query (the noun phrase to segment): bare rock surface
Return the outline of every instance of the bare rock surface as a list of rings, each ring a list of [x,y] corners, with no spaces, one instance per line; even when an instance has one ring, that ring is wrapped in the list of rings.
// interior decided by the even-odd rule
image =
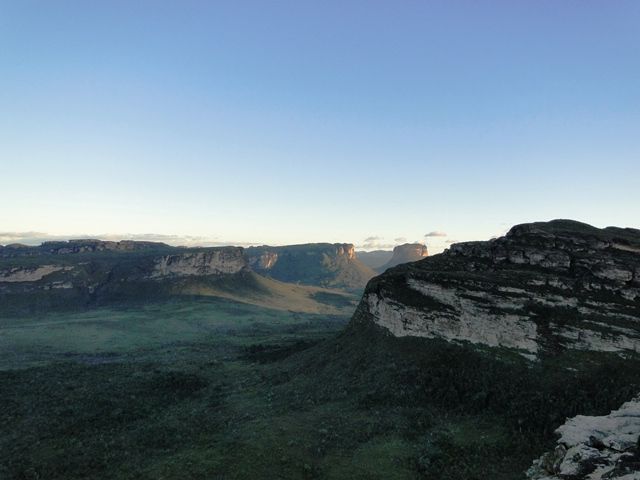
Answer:
[[[605,416],[587,416],[579,415],[570,419],[555,431],[559,438],[555,450],[547,453],[535,461],[527,473],[527,477],[532,480],[640,480],[640,397],[624,404],[618,409]]]
[[[14,283],[15,282],[31,282],[38,281],[53,273],[61,271],[70,270],[71,267],[60,266],[56,265],[40,265],[42,266],[28,267],[17,267],[0,270],[0,282]]]
[[[407,243],[405,244],[394,247],[391,257],[387,263],[377,269],[378,271],[383,272],[388,269],[404,263],[419,261],[428,256],[428,251],[426,245],[419,243]]]
[[[544,352],[555,352],[569,349],[614,352],[638,352],[640,348],[640,230],[611,227],[600,229],[576,221],[556,220],[551,222],[516,225],[503,237],[488,241],[456,244],[442,254],[392,268],[369,283],[353,322],[374,322],[396,336],[413,336],[510,348],[532,359]]]
[[[228,247],[223,249],[205,250],[197,252],[169,255],[162,256],[156,260],[153,270],[150,275],[150,278],[159,278],[177,276],[196,276],[230,274],[238,273],[248,268],[247,262],[243,254],[243,248]]]

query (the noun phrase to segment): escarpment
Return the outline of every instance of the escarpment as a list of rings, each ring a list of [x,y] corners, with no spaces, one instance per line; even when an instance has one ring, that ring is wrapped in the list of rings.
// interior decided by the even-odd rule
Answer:
[[[395,336],[415,336],[513,349],[531,358],[546,353],[552,354],[569,349],[615,352],[638,352],[640,348],[640,230],[611,227],[600,229],[574,221],[558,220],[514,226],[504,237],[488,241],[457,244],[441,254],[390,269],[369,283],[352,323],[374,322]]]
[[[350,244],[315,243],[311,244],[280,246],[275,247],[269,246],[250,247],[246,249],[246,255],[250,266],[256,272],[280,281],[325,287],[340,288],[350,290],[360,290],[364,288],[369,279],[375,276],[375,271],[360,262],[356,255],[354,246]]]
[[[91,239],[73,239],[66,241],[51,241],[45,242],[38,246],[30,246],[19,244],[11,244],[4,247],[0,246],[0,258],[30,257],[46,255],[67,255],[106,252],[136,252],[169,249],[173,248],[163,243],[155,242],[126,240],[118,241],[107,241]]]
[[[377,269],[378,272],[383,272],[389,268],[405,263],[418,261],[428,256],[428,251],[425,245],[418,243],[407,243],[405,244],[396,246],[393,250],[392,255],[388,262]]]
[[[248,265],[243,253],[243,249],[238,247],[229,247],[222,249],[208,249],[191,253],[183,253],[163,256],[155,260],[155,264],[149,278],[160,278],[169,277],[218,275],[227,274],[235,274],[247,269]]]
[[[181,290],[189,282],[231,278],[250,270],[242,248],[236,247],[196,248],[192,249],[172,247],[146,242],[108,242],[84,241],[56,242],[55,247],[46,243],[39,247],[19,247],[19,254],[4,252],[0,265],[0,311],[35,311],[55,306],[66,307],[82,306],[127,298],[141,301],[151,298],[165,297]]]

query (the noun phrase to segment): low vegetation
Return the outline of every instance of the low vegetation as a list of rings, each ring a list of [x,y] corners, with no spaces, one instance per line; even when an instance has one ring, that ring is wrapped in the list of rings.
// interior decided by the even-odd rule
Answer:
[[[15,479],[242,479],[251,478],[406,479],[518,479],[531,461],[553,444],[553,428],[574,413],[602,414],[617,406],[640,389],[640,363],[605,354],[574,354],[569,358],[548,358],[534,365],[514,354],[411,338],[395,339],[374,328],[341,332],[348,317],[328,317],[272,310],[215,299],[204,299],[125,308],[5,320],[1,324],[0,419],[0,478]]]

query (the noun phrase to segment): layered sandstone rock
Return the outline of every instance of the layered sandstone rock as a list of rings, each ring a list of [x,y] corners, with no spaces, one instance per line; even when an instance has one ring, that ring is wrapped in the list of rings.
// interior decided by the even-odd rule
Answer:
[[[156,259],[150,278],[157,278],[191,276],[200,276],[230,274],[235,274],[247,269],[248,265],[243,253],[243,249],[238,247],[227,247],[212,250],[208,249],[201,251],[190,253],[185,253],[170,255],[166,255]]]
[[[559,438],[555,450],[545,454],[536,461],[526,474],[530,480],[598,480],[602,479],[621,480],[640,480],[640,397],[621,405],[620,409],[616,410],[605,416],[587,416],[579,415],[570,419],[555,431]]]
[[[30,267],[16,267],[0,270],[0,283],[4,282],[8,283],[27,282],[36,282],[53,273],[63,271],[71,270],[73,267],[68,267],[56,265],[40,265],[42,266]]]
[[[371,321],[397,336],[414,336],[511,348],[531,358],[542,353],[570,349],[620,352],[640,350],[640,230],[613,228],[599,229],[574,221],[559,220],[546,223],[525,224],[514,227],[506,236],[491,241],[456,244],[442,254],[391,269],[369,283],[353,322]]]

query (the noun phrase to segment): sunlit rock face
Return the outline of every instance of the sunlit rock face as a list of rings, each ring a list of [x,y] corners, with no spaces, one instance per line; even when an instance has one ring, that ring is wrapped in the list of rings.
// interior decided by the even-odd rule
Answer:
[[[213,250],[205,250],[197,252],[166,255],[156,259],[150,278],[178,277],[187,276],[199,276],[229,274],[237,273],[247,269],[248,265],[243,253],[243,248],[227,247]]]
[[[257,271],[262,270],[268,270],[272,268],[276,263],[278,259],[278,254],[275,252],[265,251],[265,252],[252,256],[248,257],[249,266],[253,269]]]
[[[428,251],[426,245],[418,243],[408,243],[394,247],[391,259],[384,265],[377,269],[382,272],[389,268],[405,263],[418,261],[428,256]]]
[[[0,283],[4,282],[8,283],[27,282],[33,282],[41,280],[45,277],[56,272],[71,270],[71,267],[68,267],[56,265],[40,265],[42,266],[30,267],[16,267],[0,270]]]
[[[383,327],[395,336],[413,336],[510,348],[532,359],[544,352],[551,353],[571,349],[617,352],[640,351],[640,230],[613,228],[599,229],[578,222],[558,220],[550,222],[520,225],[512,228],[506,236],[491,241],[456,244],[442,254],[391,269],[369,283],[353,322],[369,321]]]
[[[356,258],[355,252],[355,248],[353,244],[336,244],[336,256],[345,256],[348,260],[352,260]]]
[[[540,457],[527,472],[527,477],[532,480],[597,480],[601,479],[630,480],[640,480],[640,398],[636,398],[606,416],[587,416],[579,415],[570,419],[555,431],[559,437],[556,448]]]

